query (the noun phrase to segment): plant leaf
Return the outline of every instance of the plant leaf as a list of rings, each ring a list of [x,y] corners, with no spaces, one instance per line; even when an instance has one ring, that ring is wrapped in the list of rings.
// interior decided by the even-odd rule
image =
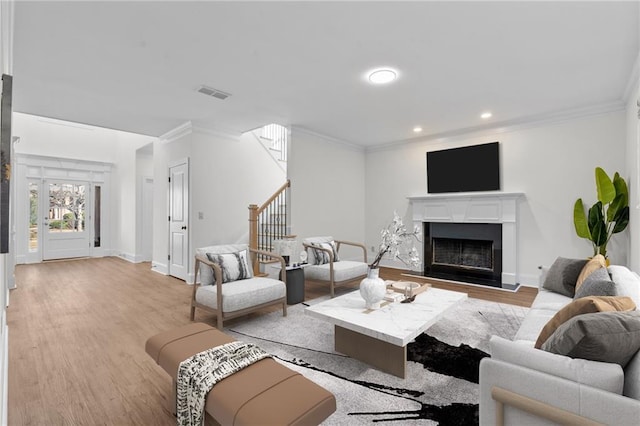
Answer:
[[[602,208],[602,203],[599,201],[589,209],[588,218],[588,224],[591,235],[591,241],[597,246],[601,246],[607,241],[606,225],[603,219]]]
[[[623,195],[625,201],[621,205],[621,207],[628,206],[628,188],[626,183],[624,179],[616,172],[614,176],[613,182],[616,192],[616,196]]]
[[[598,200],[604,204],[608,204],[615,198],[616,194],[616,190],[611,180],[603,169],[599,167],[596,167],[595,172],[597,195]]]
[[[587,223],[587,219],[584,208],[583,202],[581,198],[576,200],[574,207],[574,224],[577,235],[581,238],[591,239],[591,234],[588,227]]]
[[[612,234],[618,233],[623,231],[627,226],[629,222],[629,207],[625,206],[620,210],[618,215],[614,219],[615,221],[615,225],[612,231]]]
[[[618,194],[614,199],[609,205],[607,209],[607,223],[615,221],[615,218],[619,211],[625,206],[624,202],[625,194]]]

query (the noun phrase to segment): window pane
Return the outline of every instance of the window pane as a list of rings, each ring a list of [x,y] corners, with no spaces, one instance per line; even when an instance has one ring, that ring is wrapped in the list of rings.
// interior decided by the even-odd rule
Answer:
[[[80,232],[84,231],[85,214],[85,185],[64,184],[54,183],[49,185],[49,232]]]
[[[30,216],[29,225],[29,243],[28,247],[30,252],[34,252],[38,250],[38,184],[29,182],[29,187]]]
[[[101,186],[95,186],[94,209],[94,247],[100,247],[101,241],[100,235],[101,211]]]

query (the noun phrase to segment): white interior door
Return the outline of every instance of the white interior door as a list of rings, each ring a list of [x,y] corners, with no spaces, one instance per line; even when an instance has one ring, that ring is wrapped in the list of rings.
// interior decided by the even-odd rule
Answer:
[[[91,227],[87,210],[90,200],[90,185],[86,182],[71,182],[47,180],[44,183],[44,193],[48,198],[48,208],[43,219],[43,259],[47,260],[90,256],[90,231]]]
[[[171,166],[169,170],[169,253],[168,265],[169,275],[182,279],[186,281],[188,269],[188,232],[187,228],[188,224],[188,191],[189,175],[188,162],[185,160],[184,162]]]

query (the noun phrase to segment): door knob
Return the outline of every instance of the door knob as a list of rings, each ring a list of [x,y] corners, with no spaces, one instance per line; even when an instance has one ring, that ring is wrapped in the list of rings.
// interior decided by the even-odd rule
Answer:
[[[181,226],[183,227],[180,229],[185,230],[187,229],[187,226]]]

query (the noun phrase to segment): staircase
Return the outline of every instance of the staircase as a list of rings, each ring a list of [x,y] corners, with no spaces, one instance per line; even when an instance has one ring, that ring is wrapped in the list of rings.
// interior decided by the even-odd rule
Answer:
[[[278,124],[268,124],[259,129],[254,130],[252,132],[255,137],[276,162],[282,170],[286,173],[287,163],[287,159],[288,135],[289,133],[287,128]]]
[[[250,226],[249,235],[249,243],[251,248],[266,251],[273,251],[274,241],[282,239],[288,236],[289,229],[287,204],[290,182],[288,179],[264,204],[260,206],[253,204],[249,206],[249,222]],[[254,271],[259,271],[259,263],[268,263],[273,259],[258,255],[254,264]]]

